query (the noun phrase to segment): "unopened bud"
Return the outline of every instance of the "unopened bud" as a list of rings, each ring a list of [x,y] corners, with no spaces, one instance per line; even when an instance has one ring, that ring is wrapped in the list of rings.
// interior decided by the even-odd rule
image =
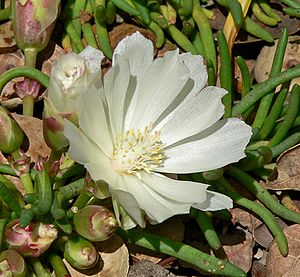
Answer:
[[[102,241],[106,240],[112,236],[116,230],[118,226],[117,222],[112,212],[111,212],[105,207],[97,205],[91,205],[87,206],[75,213],[73,220],[76,232],[85,238],[91,241]]]
[[[23,258],[17,251],[11,250],[6,250],[0,253],[0,276],[7,276],[22,277],[26,276],[26,268],[27,270],[26,264]]]
[[[44,103],[43,126],[43,134],[46,144],[47,142],[48,147],[54,150],[59,150],[63,149],[67,147],[69,143],[67,139],[64,135],[63,133],[64,127],[64,120],[61,114],[59,114],[55,108],[50,100],[46,97],[44,99]]]
[[[5,231],[5,239],[8,245],[8,248],[19,252],[23,256],[38,257],[42,254],[49,248],[51,244],[57,237],[57,229],[51,224],[35,223],[31,222],[29,225],[24,228],[21,227],[19,218],[7,224]]]
[[[89,241],[79,236],[72,238],[66,242],[65,246],[64,255],[65,258],[68,262],[72,266],[79,269],[87,269],[92,267],[97,263],[99,256],[99,255],[93,244]]]
[[[24,50],[28,48],[32,48],[38,51],[42,50],[47,46],[54,28],[56,19],[58,17],[60,0],[16,0],[12,2],[12,18],[14,31],[15,35],[15,39],[20,49]]]
[[[4,108],[0,106],[0,150],[4,153],[12,153],[19,149],[21,144],[22,144],[24,135],[22,130],[15,120],[10,117],[7,112]]]

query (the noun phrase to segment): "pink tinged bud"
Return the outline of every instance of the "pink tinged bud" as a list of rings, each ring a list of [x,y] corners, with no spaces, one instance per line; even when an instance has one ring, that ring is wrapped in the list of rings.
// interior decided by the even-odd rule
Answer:
[[[63,133],[64,127],[64,120],[62,116],[57,111],[50,100],[46,97],[44,99],[44,103],[43,126],[43,134],[45,141],[49,148],[50,148],[56,151],[57,150],[61,150],[67,147],[69,143],[67,139],[64,135]]]
[[[97,242],[106,240],[112,236],[116,230],[118,226],[117,222],[112,212],[111,212],[106,208],[102,206],[96,205],[87,206],[75,213],[73,220],[76,232],[88,240]]]
[[[67,241],[65,245],[64,256],[70,265],[78,269],[87,269],[93,267],[97,262],[99,258],[99,255],[93,244],[89,241],[79,236],[78,237],[74,237]]]
[[[0,253],[0,276],[3,276],[22,277],[26,276],[26,271],[27,269],[25,261],[19,253],[13,250],[6,250]]]
[[[49,248],[51,244],[57,237],[57,229],[51,224],[35,223],[31,223],[27,226],[25,228],[21,228],[19,219],[16,219],[7,224],[5,231],[5,239],[8,245],[8,249],[16,250],[23,256],[38,257],[42,254]]]
[[[23,141],[24,134],[22,130],[14,119],[12,119],[4,108],[0,106],[0,150],[4,153],[11,153],[15,151],[19,148]]]
[[[15,39],[19,47],[23,50],[29,48],[34,48],[38,51],[42,50],[47,46],[51,36],[59,12],[59,8],[60,0],[16,0],[12,2],[12,14],[13,26],[15,35]]]
[[[14,84],[14,89],[19,98],[23,99],[24,96],[29,95],[33,97],[33,98],[37,98],[39,94],[40,86],[39,82],[25,78],[24,81],[21,81]]]

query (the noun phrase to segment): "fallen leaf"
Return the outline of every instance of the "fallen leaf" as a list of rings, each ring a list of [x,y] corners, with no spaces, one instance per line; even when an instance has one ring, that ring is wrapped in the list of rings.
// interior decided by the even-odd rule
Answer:
[[[95,267],[85,270],[78,270],[71,267],[69,263],[65,259],[64,262],[72,277],[83,277],[87,276],[94,277],[126,277],[128,273],[129,267],[129,254],[127,248],[123,242],[118,236],[114,235],[114,236],[107,240],[103,242],[94,244],[99,253],[101,258]]]
[[[26,153],[29,157],[30,156],[32,161],[35,162],[40,157],[45,157],[49,155],[51,151],[51,150],[46,144],[44,140],[43,135],[42,120],[39,119],[34,117],[27,116],[21,115],[14,113],[12,113],[12,117],[15,119],[22,129],[26,135],[29,141],[29,147]]]
[[[257,261],[254,261],[252,265],[251,272],[251,276],[254,277],[266,277],[266,269],[264,265]]]
[[[287,257],[283,257],[280,253],[278,249],[277,245],[275,241],[273,241],[270,247],[269,252],[267,256],[266,271],[266,276],[274,276],[295,277],[300,276],[300,224],[296,224],[288,227],[284,230],[288,243],[289,247],[289,252]]]
[[[252,264],[253,250],[252,252],[254,241],[253,237],[250,232],[239,229],[233,234],[222,235],[220,238],[224,249],[230,262],[244,270],[247,273],[250,269]]]
[[[276,180],[266,182],[266,188],[274,190],[293,190],[300,191],[300,144],[298,144],[283,153],[277,160],[277,169],[278,175]]]
[[[16,42],[14,38],[14,34],[11,21],[7,21],[7,22],[0,25],[0,51],[1,55],[3,53],[11,52],[15,51],[18,47],[17,48]]]

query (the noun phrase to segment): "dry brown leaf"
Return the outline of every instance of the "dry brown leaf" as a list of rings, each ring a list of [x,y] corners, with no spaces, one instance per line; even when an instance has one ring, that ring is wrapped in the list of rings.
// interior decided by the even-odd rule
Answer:
[[[284,152],[277,160],[277,168],[278,174],[277,179],[273,181],[268,181],[266,184],[266,188],[274,190],[295,190],[300,191],[300,144],[299,144]]]
[[[289,247],[289,252],[287,257],[283,257],[280,253],[278,249],[277,245],[275,241],[272,243],[267,257],[266,272],[266,276],[296,277],[300,276],[300,224],[296,224],[288,227],[284,230],[285,235],[286,235]]]
[[[96,247],[100,254],[101,258],[95,267],[87,270],[77,270],[72,267],[64,260],[64,262],[72,277],[83,277],[87,276],[94,277],[126,277],[128,273],[129,267],[129,254],[127,248],[123,242],[118,236],[115,235],[111,238],[103,242],[95,244]]]
[[[253,250],[252,252],[254,240],[252,235],[249,231],[237,230],[236,234],[230,235],[225,235],[220,238],[225,251],[230,262],[244,270],[247,273],[250,269],[252,264]]]
[[[16,50],[17,48],[16,42],[14,39],[14,34],[11,21],[9,21],[0,25],[0,51],[1,55],[3,53],[12,52]]]
[[[49,155],[51,151],[51,150],[46,144],[43,137],[42,120],[39,119],[34,117],[20,115],[15,113],[12,114],[12,115],[14,119],[15,119],[22,129],[28,138],[29,142],[29,147],[26,153],[29,157],[30,156],[32,161],[36,161],[39,157],[45,157]]]
[[[248,212],[238,208],[229,209],[232,216],[232,221],[235,226],[238,222],[241,226],[246,227],[251,233],[254,229],[254,216],[253,216]]]
[[[254,277],[266,277],[266,270],[264,265],[257,261],[254,261],[252,265],[251,272],[251,276]]]
[[[255,228],[253,235],[256,242],[265,248],[268,248],[273,240],[273,237],[266,225],[262,223],[262,224]],[[277,222],[281,228],[282,229],[284,229],[289,226],[283,221],[279,218],[277,218]]]

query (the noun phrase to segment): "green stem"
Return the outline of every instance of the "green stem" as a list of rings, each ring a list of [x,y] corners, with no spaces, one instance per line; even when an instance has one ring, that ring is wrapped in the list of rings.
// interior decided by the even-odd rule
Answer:
[[[5,174],[13,176],[17,176],[17,175],[13,168],[8,164],[0,164],[0,172],[1,174]]]
[[[289,137],[287,138],[283,141],[275,146],[271,147],[272,155],[273,158],[275,158],[282,154],[282,153],[300,142],[300,132],[296,132],[298,133],[295,133]]]
[[[33,193],[34,191],[31,176],[29,172],[25,172],[20,174],[20,179],[23,185],[25,192],[25,194]],[[17,151],[13,152],[12,155],[15,161],[22,159],[20,154],[18,149]]]
[[[52,267],[55,273],[55,276],[58,277],[64,277],[71,276],[62,260],[60,256],[56,254],[51,254],[50,256],[49,254],[48,260]]]
[[[35,272],[37,276],[49,277],[53,276],[48,272],[46,270],[38,258],[33,257],[32,256],[29,260],[32,266],[33,266],[34,272]]]
[[[0,21],[6,20],[10,18],[11,14],[11,9],[9,8],[1,10],[0,11]]]
[[[216,257],[220,258],[221,259],[227,259],[227,256],[221,243],[212,223],[212,220],[210,216],[208,216],[206,212],[200,211],[193,208],[192,207],[191,213],[195,218],[198,225],[206,239],[208,243],[212,249]]]
[[[19,77],[26,77],[37,81],[46,88],[48,87],[49,83],[49,77],[45,74],[37,69],[25,66],[20,66],[22,67],[16,67],[4,72],[4,73],[0,75],[0,91],[2,91],[2,90],[7,83],[13,79]]]
[[[2,244],[3,238],[5,227],[7,223],[7,219],[0,219],[0,250],[2,250]]]
[[[288,32],[287,28],[284,28],[281,32],[274,56],[272,65],[269,77],[272,77],[281,72],[284,57],[286,48],[288,41]],[[271,107],[274,94],[274,91],[271,91],[271,92],[262,98],[253,123],[252,127],[260,129],[262,126],[269,111],[270,107]]]
[[[236,116],[235,117],[239,116],[245,112],[260,99],[264,96],[269,92],[281,84],[289,81],[295,78],[296,78],[300,77],[300,65],[297,65],[292,68],[288,69],[273,77],[272,77],[265,81],[261,83],[254,85],[252,90],[237,104],[233,107],[233,108],[232,116]]]
[[[218,182],[219,186],[216,186],[216,189],[220,192],[230,197],[237,204],[251,211],[260,217],[269,229],[273,235],[278,246],[279,251],[283,256],[287,256],[288,252],[288,245],[287,240],[282,230],[278,224],[273,214],[267,209],[265,207],[237,194],[225,178],[221,178]]]
[[[269,144],[270,147],[274,146],[281,142],[286,136],[289,130],[292,126],[297,116],[299,108],[300,96],[300,86],[299,86],[295,84],[292,89],[288,105],[288,110],[285,116],[284,117],[283,121],[278,129],[275,134],[270,141]]]
[[[288,209],[283,206],[260,184],[256,180],[246,173],[236,167],[230,166],[226,173],[232,177],[237,180],[251,192],[265,205],[275,214],[285,219],[296,223],[300,223],[300,214]]]
[[[215,275],[232,276],[230,277],[241,276],[246,276],[246,273],[244,271],[230,263],[211,256],[191,246],[155,235],[150,234],[139,230],[131,229],[126,231],[122,229],[118,229],[117,234],[123,239],[127,241],[154,251],[160,252],[177,258],[192,264],[200,269],[211,273]]]

